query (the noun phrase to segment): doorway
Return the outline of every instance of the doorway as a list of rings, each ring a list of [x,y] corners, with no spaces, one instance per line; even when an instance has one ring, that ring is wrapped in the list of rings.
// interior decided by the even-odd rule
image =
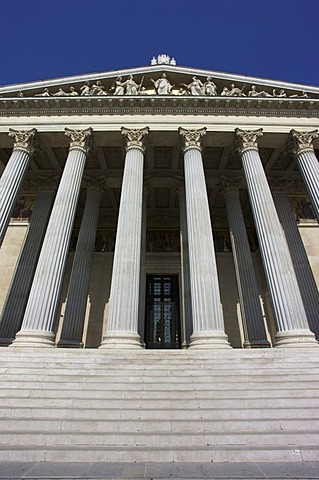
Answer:
[[[151,349],[177,349],[181,348],[179,300],[179,296],[178,275],[146,275],[146,302],[145,325],[145,340],[146,348]]]

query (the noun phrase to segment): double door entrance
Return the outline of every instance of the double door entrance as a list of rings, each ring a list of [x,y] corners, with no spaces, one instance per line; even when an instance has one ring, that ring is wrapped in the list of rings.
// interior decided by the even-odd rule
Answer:
[[[145,324],[145,340],[146,348],[153,349],[176,349],[181,348],[179,300],[178,275],[147,275],[146,280],[146,301]]]

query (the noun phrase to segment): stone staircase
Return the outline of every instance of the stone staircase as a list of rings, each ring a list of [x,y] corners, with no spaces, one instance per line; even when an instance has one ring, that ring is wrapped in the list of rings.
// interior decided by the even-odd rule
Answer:
[[[0,348],[0,461],[96,462],[319,462],[319,349],[216,350],[211,352],[186,350],[174,351],[139,351],[131,352],[99,350],[31,349]]]

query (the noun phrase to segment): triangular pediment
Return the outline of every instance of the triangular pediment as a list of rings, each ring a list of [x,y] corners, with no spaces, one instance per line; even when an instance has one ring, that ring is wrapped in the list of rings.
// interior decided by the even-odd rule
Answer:
[[[241,75],[172,65],[152,65],[150,66],[124,69],[120,70],[71,76],[67,77],[17,84],[0,87],[0,94],[2,98],[58,97],[63,98],[69,97],[116,96],[148,95],[155,96],[198,96],[268,98],[292,99],[319,98],[319,87]],[[153,83],[162,78],[164,73],[170,86],[168,90],[159,90]],[[136,85],[136,89],[128,90],[130,76]],[[124,85],[122,90],[116,90],[117,82]]]

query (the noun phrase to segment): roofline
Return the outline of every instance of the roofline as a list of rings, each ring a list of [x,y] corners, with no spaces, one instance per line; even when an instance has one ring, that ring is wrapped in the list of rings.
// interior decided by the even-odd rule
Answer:
[[[0,87],[0,93],[7,93],[13,91],[67,84],[74,82],[75,83],[96,80],[104,78],[129,75],[132,74],[137,75],[145,73],[157,72],[161,72],[165,71],[175,73],[182,73],[191,75],[206,76],[211,76],[218,79],[233,81],[237,81],[243,83],[254,83],[257,85],[268,85],[272,87],[300,90],[304,90],[308,92],[319,93],[319,87],[314,86],[264,78],[256,77],[240,74],[236,74],[188,67],[168,65],[160,65],[137,67],[131,67],[127,69],[115,70],[97,73],[82,74],[36,81],[13,84]]]

